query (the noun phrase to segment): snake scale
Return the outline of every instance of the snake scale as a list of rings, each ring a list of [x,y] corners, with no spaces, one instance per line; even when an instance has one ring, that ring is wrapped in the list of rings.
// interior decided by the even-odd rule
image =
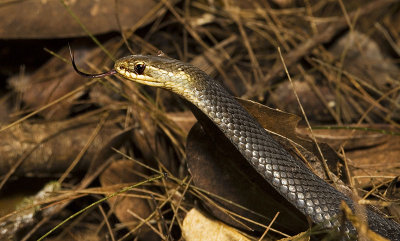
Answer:
[[[88,77],[101,77],[117,73],[129,80],[150,86],[161,87],[179,95],[193,104],[205,114],[225,135],[259,174],[284,197],[294,206],[305,215],[311,218],[313,222],[327,228],[341,228],[338,216],[341,211],[340,206],[343,199],[350,207],[354,207],[352,199],[337,190],[313,173],[301,162],[296,159],[277,142],[271,136],[235,99],[221,84],[196,67],[178,60],[159,56],[153,56],[131,55],[117,60],[113,70],[102,74],[91,75],[80,72],[74,64],[75,70]],[[365,211],[370,229],[391,240],[400,240],[400,225],[395,221],[385,218],[380,214],[367,207]],[[347,232],[356,234],[355,228],[346,220],[345,228]]]

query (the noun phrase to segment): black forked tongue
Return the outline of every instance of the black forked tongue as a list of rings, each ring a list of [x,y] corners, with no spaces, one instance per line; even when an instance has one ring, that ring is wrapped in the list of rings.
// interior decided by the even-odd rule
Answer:
[[[113,69],[112,69],[109,71],[103,73],[97,74],[90,74],[82,72],[78,69],[75,63],[74,56],[72,51],[70,47],[69,45],[69,47],[70,55],[72,63],[74,70],[80,75],[89,78],[99,78],[113,75],[117,73],[117,71]]]

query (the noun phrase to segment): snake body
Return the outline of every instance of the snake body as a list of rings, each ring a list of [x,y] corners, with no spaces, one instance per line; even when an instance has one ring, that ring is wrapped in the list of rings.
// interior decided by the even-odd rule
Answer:
[[[352,199],[337,190],[313,173],[301,162],[296,159],[289,153],[265,131],[257,121],[249,114],[221,84],[199,69],[191,65],[177,60],[164,57],[133,55],[116,60],[115,70],[121,75],[127,79],[147,85],[167,89],[181,96],[193,104],[211,119],[261,176],[294,206],[315,223],[327,228],[340,228],[338,217],[342,200],[346,202],[350,207],[354,207]],[[366,207],[367,218],[370,229],[391,240],[400,240],[400,225],[396,222],[386,218]],[[354,227],[347,221],[345,226],[346,232],[355,233]]]

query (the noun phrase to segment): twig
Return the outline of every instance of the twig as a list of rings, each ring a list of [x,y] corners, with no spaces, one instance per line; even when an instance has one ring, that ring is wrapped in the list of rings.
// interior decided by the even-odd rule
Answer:
[[[281,213],[279,212],[278,211],[268,226],[265,231],[259,239],[258,241],[262,241],[263,240],[265,236],[268,232],[270,229],[272,225],[275,221],[279,215]]]
[[[108,220],[108,218],[101,205],[98,206],[101,213],[104,219],[104,221],[106,224],[108,230],[110,234],[111,238],[112,241],[115,241],[115,238],[113,233],[112,230],[111,226]]]

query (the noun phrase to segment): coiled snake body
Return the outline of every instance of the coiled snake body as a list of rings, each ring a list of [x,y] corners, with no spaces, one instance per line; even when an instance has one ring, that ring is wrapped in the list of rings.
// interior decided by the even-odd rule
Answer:
[[[127,79],[147,85],[167,89],[181,96],[193,104],[209,117],[264,179],[292,204],[305,215],[311,218],[313,222],[328,228],[339,228],[339,222],[336,217],[340,212],[340,206],[342,199],[351,207],[353,207],[352,200],[348,197],[334,188],[309,170],[303,163],[298,161],[270,136],[253,117],[249,114],[221,84],[215,81],[201,70],[189,64],[173,59],[162,57],[133,55],[116,60],[115,71]],[[367,208],[368,225],[374,231],[391,240],[400,240],[400,225],[394,221],[387,219]],[[348,221],[345,228],[350,232],[356,231]]]

